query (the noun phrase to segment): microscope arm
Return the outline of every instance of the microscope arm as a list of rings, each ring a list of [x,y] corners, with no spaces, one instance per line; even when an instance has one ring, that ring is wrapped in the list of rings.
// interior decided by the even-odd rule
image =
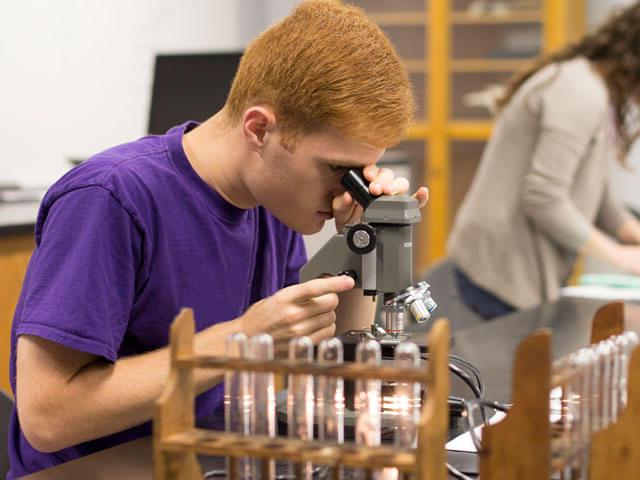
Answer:
[[[343,272],[351,270],[356,274],[355,285],[358,289],[362,287],[361,280],[362,256],[353,252],[347,247],[345,234],[336,234],[301,268],[300,277],[301,282],[305,282],[319,277],[337,275]]]

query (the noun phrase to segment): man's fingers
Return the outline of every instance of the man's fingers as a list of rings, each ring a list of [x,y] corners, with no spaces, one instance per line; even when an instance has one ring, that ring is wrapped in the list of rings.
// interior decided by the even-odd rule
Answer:
[[[426,204],[429,198],[429,192],[427,188],[425,187],[420,187],[416,193],[412,196],[418,200],[420,208],[424,207]]]
[[[334,311],[338,305],[339,299],[338,295],[334,293],[331,293],[310,299],[302,304],[300,308],[305,308],[308,317],[312,317],[330,311]]]
[[[379,171],[379,168],[375,165],[367,165],[363,170],[363,174],[365,179],[369,182],[370,182],[375,179]]]
[[[297,285],[285,288],[278,293],[283,295],[286,300],[301,302],[317,297],[331,293],[339,293],[350,290],[354,287],[355,283],[351,277],[344,275],[316,279]]]
[[[328,326],[314,332],[309,335],[310,338],[313,344],[316,345],[321,341],[325,339],[330,338],[334,336],[336,331],[336,325],[337,324],[333,323]]]
[[[304,319],[292,324],[283,325],[272,333],[272,337],[290,339],[294,337],[299,337],[309,335],[318,330],[334,324],[337,316],[333,310],[331,311],[322,313],[313,317]]]
[[[397,195],[406,193],[409,189],[409,182],[405,177],[400,177],[395,179],[390,183],[383,186],[383,194],[388,195]]]
[[[370,183],[369,189],[372,194],[377,196],[383,194],[385,186],[389,185],[393,182],[394,176],[393,172],[387,168],[381,168],[378,172],[374,179]]]
[[[339,214],[343,212],[346,212],[353,208],[353,199],[350,193],[345,191],[344,193],[334,198],[332,203],[332,207],[334,215]]]

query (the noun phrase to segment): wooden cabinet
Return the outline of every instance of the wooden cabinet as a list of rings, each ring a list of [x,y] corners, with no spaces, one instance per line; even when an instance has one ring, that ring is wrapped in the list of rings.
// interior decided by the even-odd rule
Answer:
[[[11,393],[9,381],[10,334],[13,315],[19,296],[29,260],[34,247],[33,233],[29,231],[24,233],[0,233],[0,388],[6,392]]]
[[[362,7],[387,33],[405,62],[416,93],[417,115],[408,140],[397,148],[402,151],[410,151],[416,170],[413,175],[430,188],[430,198],[419,233],[416,269],[420,271],[445,254],[446,240],[452,220],[470,182],[492,128],[492,117],[488,109],[482,107],[483,91],[504,83],[514,74],[527,66],[540,55],[553,50],[582,35],[585,23],[585,0],[358,0],[349,2]]]

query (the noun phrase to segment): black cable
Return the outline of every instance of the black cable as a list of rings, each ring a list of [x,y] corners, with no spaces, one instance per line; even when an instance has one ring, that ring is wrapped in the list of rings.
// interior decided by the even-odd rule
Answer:
[[[455,362],[459,363],[466,368],[472,372],[475,378],[482,393],[484,394],[484,386],[481,380],[481,374],[478,368],[470,362],[454,354],[449,354],[449,358]]]
[[[450,355],[449,358],[455,361],[448,364],[449,370],[457,376],[467,384],[476,398],[482,398],[485,389],[481,377],[479,370],[469,362],[455,355]],[[429,360],[429,353],[420,355],[423,360]],[[472,379],[470,375],[462,369],[466,367],[470,370],[474,378]],[[461,363],[462,365],[457,365],[454,362]]]
[[[461,359],[457,358],[449,358],[452,360],[451,363],[456,364],[464,370],[468,370],[475,379],[477,385],[479,390],[484,394],[484,385],[481,379],[481,375],[478,369],[470,363]]]
[[[468,430],[472,441],[478,453],[481,449],[481,443],[475,432],[476,425],[473,425],[472,420],[471,410],[474,405],[478,405],[479,406],[482,419],[484,425],[489,426],[488,420],[484,411],[485,408],[492,408],[499,411],[506,412],[508,411],[509,407],[499,402],[480,398],[473,400],[470,402],[465,402],[465,406],[466,418]]]
[[[459,367],[453,363],[449,363],[449,370],[461,379],[467,384],[474,394],[477,399],[481,399],[483,394],[480,388],[475,384],[470,376]]]
[[[446,463],[446,465],[448,473],[457,479],[462,480],[475,480],[475,479],[464,474],[448,463]]]

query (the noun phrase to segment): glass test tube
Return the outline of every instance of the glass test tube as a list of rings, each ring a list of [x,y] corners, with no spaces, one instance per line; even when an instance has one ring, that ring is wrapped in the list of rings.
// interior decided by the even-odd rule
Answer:
[[[252,372],[250,393],[252,398],[251,421],[251,433],[254,434],[275,437],[276,433],[275,414],[275,397],[274,374],[270,372]],[[273,338],[267,334],[260,334],[252,337],[249,342],[249,355],[252,360],[272,360],[274,355]],[[270,480],[275,478],[275,460],[269,460],[253,459],[251,480]]]
[[[327,441],[342,444],[344,440],[344,417],[345,411],[344,382],[341,377],[329,377],[319,376],[317,385],[318,437],[320,441]],[[343,363],[343,343],[337,338],[332,338],[321,341],[318,348],[318,362],[322,365],[339,365]]]
[[[421,384],[417,383],[398,382],[395,387],[390,411],[385,411],[386,414],[390,415],[394,432],[394,445],[406,448],[415,448],[417,441],[417,430],[420,414],[421,397],[420,392]],[[416,368],[420,366],[420,349],[414,342],[402,342],[396,346],[394,354],[394,363],[397,368]],[[396,468],[388,467],[383,469],[381,480],[395,480],[400,478],[400,473]]]
[[[344,427],[345,405],[344,380],[340,377],[319,376],[316,383],[317,431],[319,440],[327,442],[344,443]],[[323,365],[343,365],[343,343],[336,337],[322,340],[318,347],[318,364]],[[330,473],[333,468],[323,465],[320,469],[320,478],[333,478],[331,474],[337,474],[338,478],[344,478],[342,465],[338,467],[338,471]]]
[[[602,341],[596,345],[595,350],[598,356],[598,360],[600,375],[600,380],[598,392],[599,394],[598,408],[599,418],[598,429],[605,428],[610,422],[610,409],[611,387],[611,359],[612,351],[611,344],[607,341]]]
[[[610,416],[610,423],[616,423],[620,409],[619,403],[620,377],[621,349],[615,341],[616,336],[613,336],[607,341],[611,347],[610,366],[611,364],[611,378],[609,398]]]
[[[549,407],[551,434],[551,450],[554,459],[564,461],[564,466],[561,472],[561,478],[569,478],[570,470],[571,466],[569,460],[572,425],[571,399],[572,391],[569,380],[565,380],[564,383],[557,386],[550,391],[549,400]],[[564,357],[553,363],[552,368],[553,374],[563,376],[570,374],[571,366],[568,358]]]
[[[287,407],[288,436],[292,438],[310,441],[313,437],[314,404],[313,375],[293,374],[288,376]],[[304,336],[291,339],[289,343],[289,359],[309,363],[313,362],[313,343],[309,337]],[[297,472],[293,464],[288,465],[293,478],[302,478],[311,480],[313,473],[312,463],[306,462],[301,472]]]
[[[579,377],[580,389],[579,387],[580,397],[579,401],[580,431],[579,435],[581,448],[581,453],[577,461],[579,465],[578,472],[578,478],[581,480],[587,480],[588,476],[589,453],[592,428],[593,404],[593,374],[595,359],[595,354],[591,348],[583,348],[577,351],[573,359],[580,369]]]
[[[246,435],[250,434],[250,423],[251,401],[249,376],[248,372],[233,370],[225,371],[224,395],[225,419],[225,431],[234,432]],[[236,358],[248,358],[248,343],[246,335],[242,333],[236,333],[227,336],[225,346],[225,353],[227,357]],[[250,478],[250,459],[242,456],[235,461],[235,470],[237,478]],[[234,468],[230,457],[227,457],[227,474],[231,478],[231,468]]]
[[[394,444],[397,446],[411,448],[416,446],[417,438],[417,430],[420,414],[420,404],[421,400],[420,391],[420,383],[413,382],[413,383],[400,382],[396,385],[394,393],[396,409],[395,414],[395,425]],[[399,368],[418,368],[420,365],[420,351],[418,346],[412,342],[402,342],[395,347],[395,366]]]
[[[355,396],[354,401],[356,418],[355,433],[356,444],[368,446],[379,446],[381,441],[381,380],[362,380],[358,379],[355,383]],[[381,360],[381,348],[379,343],[371,338],[359,343],[356,348],[356,362],[361,365],[379,365]],[[358,469],[354,472],[356,478],[366,478],[365,470]],[[374,479],[378,476],[380,472],[373,472]]]
[[[618,336],[615,341],[621,349],[619,353],[620,357],[620,369],[619,376],[620,380],[619,391],[619,402],[618,409],[621,410],[626,407],[628,390],[628,370],[630,358],[633,351],[638,344],[638,335],[634,332],[627,331]]]
[[[591,391],[590,400],[590,435],[601,429],[601,397],[600,393],[601,385],[601,375],[600,356],[596,351],[596,347],[594,346],[590,348],[591,372],[590,387]]]
[[[568,359],[568,364],[570,369],[576,372],[573,382],[571,384],[570,395],[568,399],[569,405],[568,407],[571,412],[572,425],[570,437],[571,446],[579,446],[580,450],[574,454],[571,464],[571,469],[574,473],[573,477],[578,478],[581,467],[582,454],[581,451],[583,445],[584,423],[582,406],[583,386],[584,380],[583,376],[584,370],[581,364],[577,353],[572,353]]]

